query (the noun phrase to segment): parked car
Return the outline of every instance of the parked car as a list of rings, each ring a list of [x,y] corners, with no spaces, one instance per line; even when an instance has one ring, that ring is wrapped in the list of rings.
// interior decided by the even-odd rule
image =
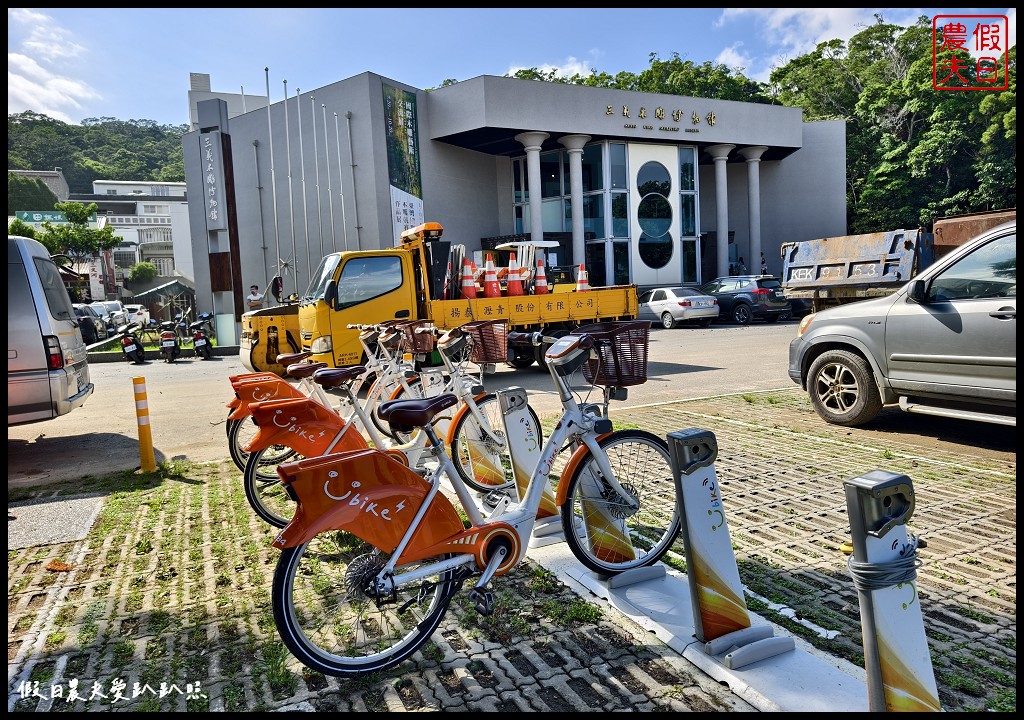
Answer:
[[[772,323],[791,314],[791,307],[783,292],[781,283],[776,277],[765,275],[740,275],[717,278],[701,286],[699,291],[718,300],[720,316],[740,325],[747,325],[754,319],[762,319]]]
[[[801,319],[812,311],[813,307],[813,302],[805,298],[787,297],[791,307],[791,315],[782,319]]]
[[[97,314],[101,317],[108,328],[108,335],[117,329],[112,326],[112,322],[110,312],[106,305],[103,301],[95,301],[88,304],[97,312]]]
[[[73,307],[78,320],[83,339],[86,344],[93,344],[108,338],[108,329],[106,323],[93,307],[87,304],[75,303]]]
[[[907,412],[983,421],[1016,426],[1016,224],[1015,220],[979,234],[890,295],[836,306],[805,316],[789,349],[789,377],[806,390],[817,414],[828,423],[845,426],[860,426],[874,419],[885,405],[895,405]]]
[[[124,306],[127,313],[129,322],[139,322],[143,328],[148,326],[150,322],[150,315],[149,311],[144,305],[138,304],[128,304]]]
[[[638,319],[649,320],[653,323],[658,323],[667,329],[675,328],[684,323],[695,323],[707,328],[719,315],[719,306],[715,298],[688,287],[669,287],[667,288],[654,288],[643,293],[639,299]]]
[[[8,273],[8,426],[44,421],[65,415],[84,404],[94,391],[88,363],[88,351],[59,269],[44,246],[34,239],[9,235]]]
[[[113,324],[112,329],[114,331],[128,323],[128,313],[121,302],[116,301],[103,301],[110,315],[110,319]]]

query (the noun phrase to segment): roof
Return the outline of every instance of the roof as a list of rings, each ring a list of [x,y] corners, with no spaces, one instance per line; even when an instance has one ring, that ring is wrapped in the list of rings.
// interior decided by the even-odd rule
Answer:
[[[194,288],[186,282],[182,280],[174,280],[167,283],[155,287],[141,293],[133,295],[131,299],[141,304],[144,300],[155,299],[185,293],[194,293]]]

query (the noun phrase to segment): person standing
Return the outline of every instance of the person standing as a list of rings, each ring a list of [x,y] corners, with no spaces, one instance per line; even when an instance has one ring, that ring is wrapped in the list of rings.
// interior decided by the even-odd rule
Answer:
[[[259,293],[259,285],[252,285],[250,288],[250,292],[246,299],[249,310],[257,310],[263,308],[263,294]]]
[[[760,264],[761,266],[760,271],[763,276],[769,274],[768,265],[765,257],[762,251],[761,255]]]

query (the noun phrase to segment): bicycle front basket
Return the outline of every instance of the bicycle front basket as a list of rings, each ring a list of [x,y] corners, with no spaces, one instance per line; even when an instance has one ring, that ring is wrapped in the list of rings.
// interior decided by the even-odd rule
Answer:
[[[584,376],[588,382],[594,385],[614,387],[626,387],[645,383],[647,379],[647,367],[650,321],[620,321],[597,323],[580,327],[574,334],[587,334],[594,339],[593,355],[583,367]]]
[[[471,361],[478,364],[489,363],[501,363],[507,361],[507,340],[508,324],[506,320],[489,320],[485,321],[473,321],[460,327],[473,339],[473,345],[470,357]]]
[[[404,347],[406,351],[419,354],[431,353],[435,348],[435,339],[433,334],[425,332],[421,333],[416,333],[416,329],[428,327],[432,325],[431,321],[427,320],[407,322],[401,326],[402,330],[405,335],[405,340]]]

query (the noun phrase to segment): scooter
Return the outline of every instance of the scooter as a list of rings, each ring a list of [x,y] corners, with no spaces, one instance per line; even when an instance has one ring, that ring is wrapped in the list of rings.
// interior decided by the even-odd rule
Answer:
[[[126,360],[138,364],[142,364],[145,359],[145,354],[143,345],[138,334],[142,329],[141,325],[135,321],[120,327],[116,330],[120,336],[121,348]]]
[[[209,360],[212,356],[212,351],[210,341],[207,330],[212,314],[208,313],[204,313],[199,315],[197,320],[189,325],[189,330],[193,340],[193,349],[195,357],[200,357],[205,360]]]
[[[168,363],[172,363],[181,355],[181,348],[179,338],[176,330],[178,322],[174,320],[160,322],[160,350],[161,354]]]

